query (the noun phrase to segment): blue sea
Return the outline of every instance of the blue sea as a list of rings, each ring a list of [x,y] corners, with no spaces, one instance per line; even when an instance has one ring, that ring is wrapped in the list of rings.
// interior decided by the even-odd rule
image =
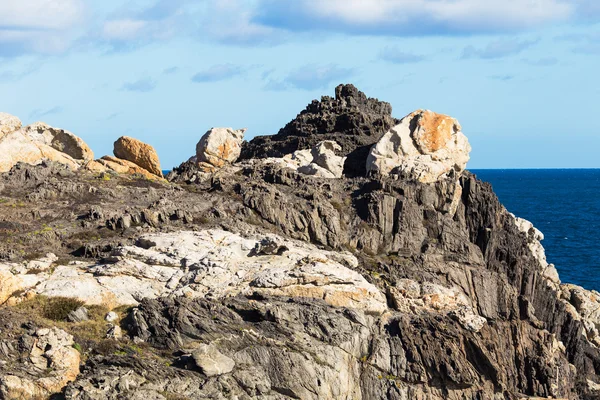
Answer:
[[[471,170],[480,179],[491,183],[500,200],[509,211],[532,222],[546,237],[542,243],[545,247],[548,262],[555,264],[563,283],[573,283],[589,289],[600,290],[600,169],[554,169],[512,170]]]

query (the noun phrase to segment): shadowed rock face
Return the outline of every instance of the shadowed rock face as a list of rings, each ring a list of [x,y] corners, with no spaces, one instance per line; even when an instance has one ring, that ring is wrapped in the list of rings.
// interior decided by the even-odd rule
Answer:
[[[342,150],[339,154],[348,156],[344,169],[344,174],[348,176],[360,176],[365,174],[365,162],[370,147],[386,132],[399,121],[392,117],[392,108],[390,104],[368,97],[352,85],[339,85],[335,91],[335,99],[325,95],[320,101],[315,100],[293,120],[273,136],[259,136],[244,144],[240,159],[275,157],[281,157],[299,150],[310,149],[319,142],[326,140],[334,140],[341,146]]]

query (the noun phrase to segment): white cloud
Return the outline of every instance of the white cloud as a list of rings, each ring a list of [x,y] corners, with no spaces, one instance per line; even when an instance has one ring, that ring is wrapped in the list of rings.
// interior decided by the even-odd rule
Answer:
[[[483,48],[479,49],[472,46],[467,46],[463,51],[462,58],[465,59],[475,58],[488,59],[496,59],[519,54],[539,42],[536,40],[500,39],[492,42]]]
[[[269,26],[297,30],[332,30],[353,33],[404,35],[493,32],[525,29],[552,22],[573,20],[582,16],[584,8],[589,11],[592,7],[600,12],[600,7],[590,6],[592,0],[391,0],[295,0],[294,4],[286,0],[259,0],[257,21]]]
[[[128,19],[119,19],[105,22],[102,31],[102,35],[105,39],[112,40],[127,40],[136,39],[147,25],[147,21]]]
[[[292,89],[312,90],[325,89],[335,82],[340,83],[355,74],[355,69],[341,67],[335,64],[321,65],[309,64],[300,67],[290,72],[283,80],[269,79],[264,86],[265,90],[282,91]],[[270,71],[264,78],[267,79],[271,75]]]
[[[153,42],[170,39],[176,36],[189,33],[188,17],[184,11],[184,0],[158,0],[146,7],[132,10],[128,8],[115,13],[103,22],[100,30],[94,32],[90,35],[97,40],[97,44],[107,45],[113,50],[127,50],[134,49]]]
[[[85,8],[82,0],[2,0],[0,3],[0,27],[15,29],[16,28],[42,29],[61,30],[76,24],[83,18]]]
[[[272,44],[281,41],[281,36],[286,33],[281,30],[260,23],[254,22],[258,9],[249,8],[248,3],[243,0],[212,0],[207,3],[207,7],[202,14],[200,23],[202,33],[210,38],[226,44],[248,45],[265,44]]]
[[[9,57],[33,52],[46,53],[57,53],[65,51],[70,45],[74,38],[73,29],[83,22],[85,14],[85,8],[82,0],[0,0],[0,56]]]

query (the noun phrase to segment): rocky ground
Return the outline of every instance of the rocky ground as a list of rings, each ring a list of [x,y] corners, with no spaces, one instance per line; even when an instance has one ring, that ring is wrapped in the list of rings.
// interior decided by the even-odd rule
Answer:
[[[163,180],[157,155],[151,147],[128,137],[115,142],[115,155],[96,160],[70,132],[45,127],[37,137],[15,119],[0,113],[0,149],[13,152],[0,155],[0,237],[0,399],[443,399],[600,398],[600,294],[561,283],[554,267],[546,261],[539,231],[501,206],[490,187],[465,170],[470,148],[458,121],[421,109],[400,121],[393,118],[389,104],[370,99],[349,84],[336,89],[336,97],[315,101],[277,135],[242,142],[244,130],[213,128],[201,139],[195,155]],[[28,159],[17,158],[14,148],[28,149]],[[79,150],[65,153],[66,143]]]

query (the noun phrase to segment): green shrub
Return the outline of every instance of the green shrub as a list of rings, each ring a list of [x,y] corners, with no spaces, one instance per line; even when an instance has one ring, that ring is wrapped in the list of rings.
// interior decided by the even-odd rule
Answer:
[[[44,306],[43,311],[43,316],[48,319],[56,321],[61,321],[65,320],[70,312],[75,310],[84,305],[84,302],[77,299],[62,297],[56,297],[54,298],[48,298]]]

